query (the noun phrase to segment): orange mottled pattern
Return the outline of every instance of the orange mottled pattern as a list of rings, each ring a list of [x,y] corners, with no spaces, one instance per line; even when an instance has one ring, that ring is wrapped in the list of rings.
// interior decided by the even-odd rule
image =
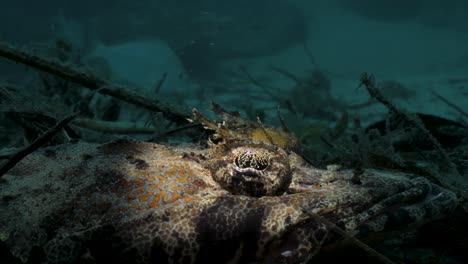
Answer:
[[[209,194],[216,193],[217,186],[210,176],[209,172],[189,156],[194,152],[186,152],[165,146],[150,144],[133,144],[126,142],[122,144],[114,142],[101,147],[100,151],[102,155],[106,155],[107,164],[103,165],[103,171],[97,171],[99,192],[95,192],[89,196],[88,204],[108,204],[114,215],[114,219],[119,221],[123,218],[137,217],[149,209],[158,209],[168,205],[174,206],[187,204]]]
[[[214,259],[219,263],[306,263],[324,245],[332,244],[339,236],[312,214],[316,214],[358,237],[440,217],[454,210],[458,204],[455,194],[436,185],[421,177],[371,169],[358,173],[331,165],[325,170],[312,167],[289,153],[293,181],[284,195],[253,197],[245,195],[233,195],[216,184],[211,177],[206,161],[211,159],[225,158],[226,152],[209,153],[194,146],[167,146],[128,140],[120,140],[101,145],[85,143],[73,143],[41,149],[29,155],[6,174],[0,184],[0,239],[18,261],[30,263],[208,263]],[[224,167],[214,167],[222,172]]]

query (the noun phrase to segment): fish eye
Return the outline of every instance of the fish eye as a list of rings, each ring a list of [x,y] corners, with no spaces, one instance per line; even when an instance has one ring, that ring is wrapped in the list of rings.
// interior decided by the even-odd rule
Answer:
[[[247,150],[246,150],[236,156],[234,161],[236,166],[242,169],[252,168],[253,169],[261,171],[266,169],[269,167],[270,163],[270,159],[269,155],[261,153],[255,153],[251,151]]]
[[[207,162],[207,168],[210,169],[213,179],[224,189],[235,195],[244,195],[256,197],[277,195],[281,195],[287,190],[292,179],[292,172],[290,167],[288,154],[283,150],[271,145],[263,143],[237,142],[223,147],[223,151],[215,152],[217,155]]]

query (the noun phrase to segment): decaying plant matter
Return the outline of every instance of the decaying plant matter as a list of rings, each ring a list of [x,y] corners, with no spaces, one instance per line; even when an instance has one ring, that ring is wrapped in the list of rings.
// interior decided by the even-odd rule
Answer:
[[[444,176],[438,174],[437,177],[441,183],[443,183],[445,187],[449,187],[453,189],[457,189],[461,192],[467,195],[468,183],[458,171],[456,166],[441,145],[425,127],[422,121],[415,115],[401,110],[381,94],[379,90],[375,85],[375,81],[373,76],[365,73],[361,76],[361,83],[367,90],[371,96],[388,108],[391,115],[396,115],[404,120],[402,122],[407,122],[417,129],[418,135],[428,139],[438,153],[440,162],[438,163],[441,174],[443,172]]]
[[[222,120],[210,120],[195,109],[191,119],[214,131],[206,149],[191,145],[168,146],[132,140],[120,140],[102,144],[81,142],[48,147],[33,153],[6,174],[0,186],[4,191],[1,195],[0,213],[6,217],[0,219],[0,240],[13,258],[32,263],[44,261],[52,263],[91,261],[96,262],[153,263],[161,261],[175,263],[203,263],[212,258],[231,263],[262,263],[266,262],[305,263],[317,255],[323,246],[335,243],[343,236],[386,264],[392,262],[356,240],[386,230],[394,230],[411,223],[438,218],[454,210],[457,204],[455,195],[419,176],[410,176],[395,172],[366,169],[357,176],[353,170],[344,170],[331,166],[325,170],[312,167],[294,152],[294,137],[283,130],[240,118],[233,112],[227,112],[218,106],[216,110]],[[36,179],[37,184],[31,185],[29,179]]]
[[[20,49],[6,43],[0,43],[0,56],[16,62],[22,63],[29,66],[54,75],[83,86],[93,90],[98,90],[99,93],[108,95],[127,102],[147,109],[151,111],[162,112],[168,119],[180,124],[186,124],[188,115],[175,108],[155,99],[150,96],[144,95],[140,92],[135,91],[122,86],[116,85],[101,79],[91,73],[76,69],[70,65],[65,65],[59,61],[52,59],[37,56],[23,49]]]
[[[62,250],[72,240],[85,241],[85,246],[73,244],[82,251],[88,246],[98,245],[108,232],[115,238],[130,239],[130,247],[147,251],[145,240],[150,223],[168,219],[194,219],[210,232],[209,227],[204,225],[221,219],[208,217],[215,210],[232,213],[246,210],[255,221],[275,219],[288,223],[279,237],[284,240],[307,237],[298,249],[284,248],[290,246],[280,243],[261,253],[271,253],[260,257],[269,260],[273,255],[292,262],[296,259],[310,260],[328,239],[337,239],[331,233],[350,240],[384,263],[392,262],[364,245],[354,237],[362,231],[358,227],[363,226],[377,232],[385,216],[398,218],[407,213],[406,208],[421,210],[434,209],[431,213],[438,217],[443,210],[451,211],[457,202],[452,193],[441,188],[438,183],[449,189],[463,193],[467,188],[450,156],[418,119],[398,108],[380,93],[370,75],[363,75],[361,81],[371,96],[386,106],[390,116],[402,119],[430,141],[439,159],[439,172],[408,165],[407,157],[394,148],[395,138],[400,138],[403,129],[389,130],[385,136],[374,129],[367,131],[356,123],[352,132],[350,115],[344,111],[334,128],[327,131],[323,138],[329,148],[323,153],[322,160],[313,162],[320,165],[341,164],[323,170],[311,167],[301,156],[304,149],[277,110],[281,125],[280,129],[264,124],[259,117],[256,122],[243,119],[238,112],[228,111],[213,102],[213,110],[222,120],[211,120],[195,110],[192,117],[135,91],[113,85],[90,74],[77,70],[58,61],[46,59],[0,43],[0,55],[94,90],[121,99],[152,111],[162,113],[168,120],[182,126],[161,132],[154,127],[127,127],[115,122],[108,122],[71,116],[61,120],[45,112],[35,113],[43,122],[32,126],[41,126],[24,150],[8,155],[9,159],[0,170],[1,176],[30,154],[30,160],[43,159],[62,164],[56,153],[69,154],[74,165],[57,174],[49,174],[61,180],[58,187],[80,186],[84,188],[70,194],[79,200],[71,202],[93,216],[91,220],[80,218],[77,226],[73,217],[58,231],[63,237],[56,237],[49,241],[37,241],[50,256],[58,257],[48,246]],[[200,136],[201,126],[210,131],[207,150],[193,145],[171,147],[148,143],[122,140],[113,143],[92,145],[82,141],[77,145],[69,144],[67,136],[60,138],[46,149],[38,149],[66,126],[72,132],[87,133],[76,128],[81,128],[113,134],[154,134],[150,141],[157,141],[161,135],[168,135],[184,130],[192,130],[194,135]],[[141,182],[154,180],[145,177],[153,173],[150,169],[161,170],[160,180],[165,192],[152,200],[153,212],[147,218],[125,219],[131,215],[115,211],[113,205],[122,205],[126,209],[140,211],[142,204],[151,202],[147,196],[135,197],[141,194]],[[287,218],[272,218],[259,209],[272,212],[285,203],[293,206],[294,224]],[[317,73],[309,80],[304,81],[279,68],[272,69],[295,81],[297,86],[310,85],[324,77]],[[15,250],[23,249],[14,239],[14,226],[8,226],[0,235]],[[120,194],[129,199],[122,201],[107,200],[111,204],[93,204],[93,197],[107,197]],[[254,177],[271,176],[274,188],[280,186],[279,190],[265,190]],[[23,129],[31,124],[30,111],[17,110],[16,114],[23,122]],[[188,201],[195,197],[206,199],[206,203],[194,203],[194,216],[180,208],[193,206]],[[375,168],[396,170],[425,177],[409,177],[388,172],[382,173]],[[165,241],[157,240],[164,238],[159,233],[149,237],[162,252]],[[67,182],[66,172],[85,180],[79,184]],[[0,102],[11,101],[14,96],[0,92]],[[21,174],[28,164],[23,163],[10,175]],[[61,149],[56,146],[74,146],[78,154]],[[229,192],[240,191],[249,198],[233,197]],[[45,210],[47,221],[60,213]],[[294,175],[291,179],[275,182],[277,176]],[[428,189],[436,193],[434,201],[428,200]],[[167,171],[160,164],[177,164]],[[291,107],[292,103],[278,97],[279,102]],[[14,251],[20,257],[27,256],[30,252]],[[118,184],[107,179],[113,176],[120,177]],[[179,244],[179,238],[188,234],[182,232],[174,236]],[[96,174],[86,172],[86,166],[95,169]],[[66,204],[58,205],[72,216]],[[16,196],[7,196],[3,201],[14,201]],[[102,215],[96,209],[111,208]],[[302,246],[311,252],[303,256]],[[50,186],[42,185],[38,189],[49,190]],[[178,171],[188,167],[196,169],[192,171]],[[257,81],[245,70],[252,83]],[[280,170],[280,174],[270,174],[271,170]],[[164,177],[176,173],[180,178]],[[312,226],[317,233],[307,234]],[[290,200],[288,194],[302,199]],[[263,196],[257,205],[255,196]],[[193,172],[196,180],[187,179]],[[58,194],[54,201],[62,202]],[[329,193],[338,193],[336,197],[331,197]],[[238,252],[242,253],[245,240]],[[241,219],[239,232],[243,232]],[[223,228],[219,238],[222,243]],[[251,256],[246,253],[238,258]],[[23,239],[29,234],[21,233]],[[114,175],[117,169],[123,172]],[[223,183],[218,186],[213,180]],[[16,195],[16,190],[7,189]],[[116,233],[105,228],[116,229]],[[187,125],[188,120],[196,122]],[[32,230],[39,233],[43,230]]]
[[[29,145],[23,149],[12,155],[0,168],[0,177],[2,177],[6,172],[12,168],[25,157],[29,154],[33,152],[48,142],[76,117],[80,113],[75,113],[66,117],[42,135]]]

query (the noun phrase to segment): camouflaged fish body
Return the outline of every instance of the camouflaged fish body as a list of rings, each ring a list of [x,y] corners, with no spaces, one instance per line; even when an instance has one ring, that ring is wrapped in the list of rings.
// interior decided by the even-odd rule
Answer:
[[[453,209],[456,204],[455,195],[419,177],[411,179],[402,175],[369,170],[361,175],[359,184],[352,181],[353,173],[349,171],[318,170],[301,163],[293,163],[293,179],[285,195],[254,197],[242,195],[233,195],[219,186],[212,178],[210,170],[203,167],[202,150],[173,148],[135,141],[118,141],[102,145],[79,143],[43,149],[26,158],[6,176],[1,186],[2,198],[0,228],[1,239],[14,255],[24,261],[39,260],[52,263],[67,262],[81,262],[88,258],[94,261],[138,262],[142,263],[161,262],[183,263],[202,262],[217,257],[220,262],[260,262],[278,260],[293,263],[306,259],[320,243],[333,237],[322,224],[308,215],[308,211],[320,214],[347,229],[358,233],[374,232],[438,216]]]
[[[311,213],[318,214],[359,237],[375,232],[393,229],[443,216],[458,206],[455,195],[421,177],[367,169],[358,177],[351,171],[335,169],[319,170],[308,165],[293,151],[267,142],[224,134],[225,142],[211,145],[207,150],[188,146],[173,147],[130,140],[123,140],[102,144],[76,143],[44,148],[28,156],[4,176],[0,186],[0,239],[2,246],[9,249],[13,257],[29,263],[81,263],[85,262],[126,263],[201,263],[214,261],[220,263],[302,263],[308,261],[322,246],[339,238]]]

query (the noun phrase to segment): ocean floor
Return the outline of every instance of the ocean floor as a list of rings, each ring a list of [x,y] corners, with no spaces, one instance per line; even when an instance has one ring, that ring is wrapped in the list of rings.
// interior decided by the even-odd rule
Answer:
[[[231,58],[221,61],[212,80],[194,81],[173,48],[157,36],[132,39],[112,44],[105,44],[96,37],[86,49],[79,45],[85,41],[83,26],[74,19],[61,17],[61,27],[79,52],[69,54],[67,63],[111,82],[140,90],[161,101],[173,104],[189,116],[193,107],[212,119],[212,101],[229,111],[239,111],[242,117],[254,121],[257,117],[265,124],[279,127],[281,123],[277,113],[278,108],[288,126],[305,146],[304,156],[324,158],[319,162],[343,161],[353,165],[362,162],[372,168],[400,170],[410,174],[422,172],[430,179],[454,188],[440,175],[464,180],[468,172],[466,131],[468,102],[468,28],[461,23],[456,26],[432,23],[428,16],[396,21],[360,16],[339,4],[340,0],[330,1],[317,1],[295,0],[306,18],[307,37],[303,41],[269,56],[255,56]],[[184,137],[177,134],[178,124],[164,119],[159,115],[96,93],[90,101],[91,114],[85,117],[98,119],[106,115],[110,124],[124,124],[124,133],[116,134],[84,130],[86,136],[100,143],[119,138],[136,138],[163,144],[186,142]],[[458,146],[443,146],[451,156],[441,156],[437,145],[425,138],[401,128],[375,138],[357,129],[348,135],[344,132],[347,128],[366,127],[387,117],[388,109],[380,103],[373,101],[366,89],[360,85],[363,72],[372,75],[385,97],[404,112],[434,115],[455,121],[448,134],[438,134],[442,140],[455,134]],[[460,207],[453,218],[437,222],[424,229],[414,248],[410,245],[397,253],[392,243],[379,245],[391,256],[404,260],[403,252],[446,258],[437,250],[442,249],[449,251],[447,263],[463,263],[461,253],[466,252],[466,231],[465,224],[468,194]],[[1,59],[0,64],[0,79],[17,87],[18,93],[34,98],[35,93],[45,89],[48,94],[44,104],[59,103],[71,108],[94,93],[53,76],[38,74],[36,70]],[[0,125],[2,159],[9,156],[3,152],[26,145],[26,133],[16,133],[30,128],[28,122],[12,125],[9,106],[8,86],[0,86],[1,120],[6,122]],[[345,126],[332,143],[341,144],[343,151],[330,144],[325,151],[314,147],[322,144],[324,128],[337,128],[331,132],[340,130],[340,122],[348,116]],[[45,129],[72,109],[63,111],[50,105],[54,113],[41,112],[31,120],[39,116],[44,123],[36,122],[32,127]],[[191,144],[205,145],[209,134],[199,128],[181,129]],[[42,44],[34,43],[30,45],[23,43],[29,50],[41,55],[50,55]],[[34,102],[23,100],[15,111],[28,117],[29,109],[24,106]],[[453,245],[437,241],[437,245],[428,243],[431,238],[444,235]],[[452,158],[451,168],[460,171],[452,174],[441,169]],[[403,148],[411,143],[417,146],[409,151]],[[434,131],[447,124],[434,123]],[[58,55],[69,47],[65,42]],[[68,140],[56,137],[54,143]],[[159,134],[170,137],[159,141]],[[414,263],[437,263],[422,260]],[[43,130],[32,131],[38,136]],[[140,131],[129,135],[125,131]],[[209,45],[217,46],[216,40]],[[451,257],[459,262],[450,262]]]

